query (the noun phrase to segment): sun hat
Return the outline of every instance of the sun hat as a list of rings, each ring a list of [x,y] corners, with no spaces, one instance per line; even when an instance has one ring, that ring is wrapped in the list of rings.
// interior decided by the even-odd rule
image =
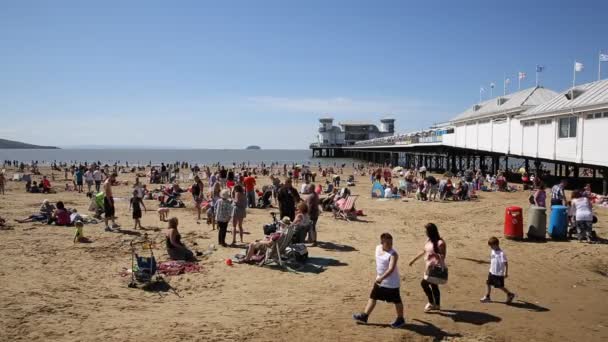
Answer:
[[[226,189],[225,189],[220,192],[220,195],[223,200],[224,199],[229,199],[230,197],[230,191]]]
[[[286,225],[290,225],[292,222],[290,218],[286,216],[282,218],[281,222]]]
[[[49,202],[49,200],[48,199],[44,199],[42,203],[44,204],[48,204]]]

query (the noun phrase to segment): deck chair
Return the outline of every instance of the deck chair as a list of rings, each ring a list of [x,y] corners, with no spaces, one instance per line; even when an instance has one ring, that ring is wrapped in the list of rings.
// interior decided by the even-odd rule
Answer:
[[[286,248],[291,244],[295,230],[295,225],[291,225],[286,228],[286,233],[281,236],[278,240],[273,243],[271,247],[266,250],[265,256],[262,260],[259,265],[262,266],[268,264],[273,261],[282,267],[283,265],[283,261],[282,256],[285,252]]]
[[[342,208],[338,208],[334,213],[334,218],[337,219],[343,219],[347,221],[353,220],[356,219],[356,215],[354,211],[355,203],[357,199],[358,195],[351,195],[346,198],[346,202],[344,205],[343,210]]]

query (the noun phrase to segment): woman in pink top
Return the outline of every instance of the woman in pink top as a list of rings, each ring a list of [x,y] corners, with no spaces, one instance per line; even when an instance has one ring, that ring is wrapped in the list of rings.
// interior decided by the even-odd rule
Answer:
[[[445,266],[445,261],[447,250],[445,241],[440,237],[437,226],[432,223],[425,224],[426,234],[428,239],[424,246],[423,251],[410,261],[409,265],[411,266],[419,259],[424,256],[426,264],[425,272],[425,276],[428,275],[428,272],[431,267],[437,265]],[[423,278],[421,285],[428,299],[428,302],[425,307],[424,311],[429,312],[433,310],[440,310],[440,291],[438,285],[430,282]]]

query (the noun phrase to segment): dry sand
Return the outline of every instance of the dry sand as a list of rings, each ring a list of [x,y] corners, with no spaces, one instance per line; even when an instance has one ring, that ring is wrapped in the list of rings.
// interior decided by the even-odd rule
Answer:
[[[10,220],[14,229],[0,231],[0,325],[0,341],[287,341],[421,341],[432,340],[495,341],[608,341],[608,306],[606,302],[608,261],[605,244],[590,245],[571,242],[528,243],[500,239],[511,264],[507,286],[518,295],[514,306],[501,303],[481,304],[478,299],[484,294],[489,255],[486,240],[493,235],[502,237],[504,208],[510,205],[527,206],[527,193],[482,193],[480,201],[437,203],[372,200],[369,195],[370,185],[366,177],[359,177],[353,193],[361,195],[356,206],[368,214],[359,222],[336,221],[329,213],[323,213],[319,221],[319,247],[309,249],[312,264],[323,265],[321,269],[306,267],[305,272],[295,273],[274,268],[245,265],[226,266],[224,260],[241,250],[223,247],[201,262],[203,272],[165,278],[173,289],[165,292],[148,292],[127,287],[129,279],[118,274],[130,264],[129,242],[135,235],[104,232],[102,224],[85,226],[85,234],[95,242],[88,244],[72,244],[73,229],[39,224],[17,224],[11,221],[37,211],[43,199],[60,200],[86,214],[89,200],[83,194],[61,192],[51,195],[23,193],[24,183],[9,182],[7,195],[0,197],[0,215]],[[364,308],[375,274],[373,250],[380,234],[385,231],[393,234],[400,257],[399,265],[408,324],[407,329],[393,330],[384,325],[394,320],[394,307],[385,303],[379,303],[367,326],[355,325],[350,315]],[[424,263],[408,267],[408,260],[420,251],[425,240],[423,225],[429,221],[437,224],[448,245],[449,284],[441,287],[443,313],[423,314],[426,299],[419,285]],[[170,215],[180,218],[180,229],[186,243],[200,250],[217,241],[217,235],[203,222],[197,223],[192,209],[173,209]],[[262,225],[270,221],[269,210],[247,210],[245,241],[249,242],[262,237]],[[160,229],[165,227],[154,212],[144,213],[143,223],[149,235],[159,242],[155,252],[161,261],[167,258]],[[126,200],[117,203],[118,222],[128,231],[133,226]],[[599,224],[594,225],[600,236],[608,236],[606,209],[598,208]],[[131,187],[121,186],[115,189],[116,197],[128,198]],[[504,294],[494,291],[493,300],[504,301]],[[156,201],[145,201],[148,209],[156,210]],[[119,175],[119,180],[134,179],[130,175]],[[267,178],[259,178],[258,183],[269,182]]]

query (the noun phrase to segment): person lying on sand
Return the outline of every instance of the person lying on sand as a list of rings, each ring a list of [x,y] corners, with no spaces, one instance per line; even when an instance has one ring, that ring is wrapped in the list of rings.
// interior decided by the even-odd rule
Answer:
[[[29,217],[20,220],[16,219],[15,221],[19,223],[40,222],[47,221],[53,217],[54,209],[55,211],[55,206],[50,203],[48,199],[43,200],[39,213],[30,215]]]

